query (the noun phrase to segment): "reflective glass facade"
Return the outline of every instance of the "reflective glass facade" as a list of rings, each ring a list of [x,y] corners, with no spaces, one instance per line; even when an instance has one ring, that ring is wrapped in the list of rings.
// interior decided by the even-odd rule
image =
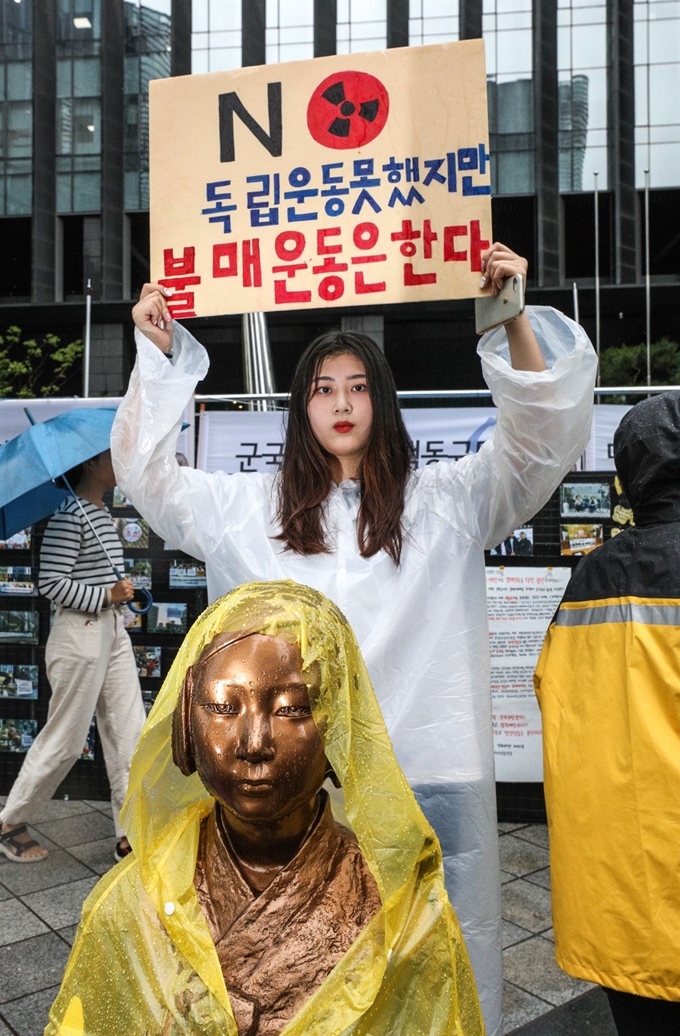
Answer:
[[[492,185],[492,194],[531,194],[534,190],[534,128],[532,32],[531,0],[483,0],[483,35],[486,45]]]
[[[598,187],[605,190],[608,185],[607,139],[607,10],[605,5],[592,2],[584,3],[580,0],[558,0],[558,39],[560,191],[592,191],[594,183],[593,173],[598,171]]]
[[[125,19],[125,207],[126,211],[145,210],[149,208],[148,165],[149,122],[148,113],[148,84],[150,80],[168,77],[171,73],[171,0],[126,0],[124,7]]]
[[[242,16],[242,8],[239,0],[192,0],[192,73],[198,73],[239,68],[242,62],[241,34]]]
[[[56,39],[57,98],[56,111],[56,151],[57,213],[99,212],[101,204],[101,0],[57,0]]]
[[[635,28],[634,36],[635,70],[635,113],[636,181],[638,187],[644,187],[644,170],[649,169],[652,188],[680,186],[680,3],[667,0],[634,0]]]
[[[387,20],[386,0],[337,0],[337,53],[341,54],[381,49],[386,46]]]
[[[452,3],[448,0],[409,0],[409,45],[414,46],[456,41],[459,37],[459,14],[457,5]]]
[[[314,0],[266,0],[266,63],[274,63],[312,58],[314,54]]]
[[[517,242],[526,230],[525,251],[536,249],[534,268],[543,270],[542,285],[558,284],[574,266],[567,254],[582,252],[579,231],[565,224],[579,210],[579,195],[593,192],[595,171],[603,198],[602,226],[609,219],[613,281],[634,284],[640,269],[641,218],[635,191],[644,187],[644,169],[650,169],[652,231],[659,238],[657,258],[652,244],[651,269],[668,277],[667,256],[675,256],[673,221],[680,197],[680,0],[546,0],[171,0],[0,0],[0,233],[17,236],[17,262],[26,262],[21,288],[11,285],[0,295],[30,297],[26,283],[42,301],[74,266],[63,257],[92,243],[91,266],[106,271],[106,299],[117,299],[121,284],[140,284],[148,250],[148,83],[154,78],[239,68],[243,64],[310,59],[316,53],[353,54],[393,46],[438,44],[482,33],[486,46],[492,185],[497,213],[509,212],[508,233]],[[64,296],[80,293],[82,277],[74,275],[74,291],[63,287]],[[544,227],[551,226],[551,240],[540,237]]]
[[[26,0],[22,4],[4,3],[0,9],[0,216],[17,216],[31,213],[32,202],[33,96],[32,58],[32,2]]]

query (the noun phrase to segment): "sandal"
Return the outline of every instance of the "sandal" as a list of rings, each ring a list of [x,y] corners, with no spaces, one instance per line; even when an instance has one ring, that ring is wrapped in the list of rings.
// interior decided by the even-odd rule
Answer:
[[[114,854],[114,860],[117,862],[121,862],[132,852],[132,848],[129,844],[125,847],[122,846],[122,839],[116,843]]]
[[[28,850],[37,847],[43,848],[29,836],[28,840],[19,840],[19,836],[27,835],[27,824],[22,824],[4,833],[0,832],[0,852],[4,853],[13,863],[37,863],[45,859],[48,854],[46,850],[43,855],[35,856],[29,856],[25,855]]]

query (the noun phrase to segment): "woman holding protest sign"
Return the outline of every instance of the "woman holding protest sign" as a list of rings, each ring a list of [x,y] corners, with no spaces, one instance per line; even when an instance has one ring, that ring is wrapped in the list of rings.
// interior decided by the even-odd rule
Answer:
[[[113,430],[113,455],[120,487],[161,536],[206,563],[210,599],[217,598],[241,582],[288,578],[317,588],[341,607],[355,629],[400,763],[441,841],[449,892],[459,918],[474,969],[489,1036],[501,1033],[500,879],[497,846],[483,549],[497,544],[536,513],[580,455],[589,434],[596,357],[583,330],[554,310],[540,308],[483,337],[478,350],[499,414],[492,438],[473,456],[412,471],[412,447],[403,424],[389,367],[378,347],[366,336],[333,331],[312,343],[300,359],[292,386],[283,465],[279,475],[207,473],[177,466],[174,453],[183,407],[209,367],[207,353],[183,327],[171,321],[163,288],[147,284],[133,313],[137,328],[138,360]],[[526,274],[526,260],[496,243],[484,255],[484,279],[495,293],[509,275]]]

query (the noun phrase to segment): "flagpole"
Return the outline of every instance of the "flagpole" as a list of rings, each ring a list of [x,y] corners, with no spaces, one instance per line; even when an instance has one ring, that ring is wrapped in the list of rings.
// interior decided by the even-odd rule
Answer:
[[[91,336],[91,318],[92,288],[91,281],[89,278],[87,282],[86,297],[85,336],[84,344],[83,367],[83,394],[84,398],[89,398],[90,372]]]
[[[645,169],[645,195],[644,199],[645,217],[645,288],[646,310],[646,353],[647,375],[647,385],[651,387],[651,290],[650,267],[650,243],[649,220],[649,201],[650,173],[649,169]]]
[[[599,250],[600,252],[599,237],[599,210],[598,173],[596,170],[593,175],[594,177],[594,219],[595,251],[595,325],[596,351],[598,363],[597,372],[597,386],[600,387],[600,273]]]

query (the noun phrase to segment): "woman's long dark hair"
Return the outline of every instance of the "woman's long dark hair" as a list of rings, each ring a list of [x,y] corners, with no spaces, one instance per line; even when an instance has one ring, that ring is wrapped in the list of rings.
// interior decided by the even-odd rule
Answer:
[[[277,538],[285,541],[286,549],[305,555],[329,553],[323,527],[323,505],[332,487],[331,457],[321,446],[311,428],[307,410],[311,392],[324,361],[330,357],[347,353],[354,355],[364,364],[373,413],[370,437],[360,470],[362,493],[357,532],[359,549],[362,557],[371,557],[383,549],[399,565],[403,540],[401,519],[404,505],[404,492],[411,468],[414,451],[399,408],[392,373],[383,354],[372,339],[363,334],[333,330],[315,339],[306,350],[298,363],[291,387],[287,431],[280,476],[277,518],[282,530]]]

